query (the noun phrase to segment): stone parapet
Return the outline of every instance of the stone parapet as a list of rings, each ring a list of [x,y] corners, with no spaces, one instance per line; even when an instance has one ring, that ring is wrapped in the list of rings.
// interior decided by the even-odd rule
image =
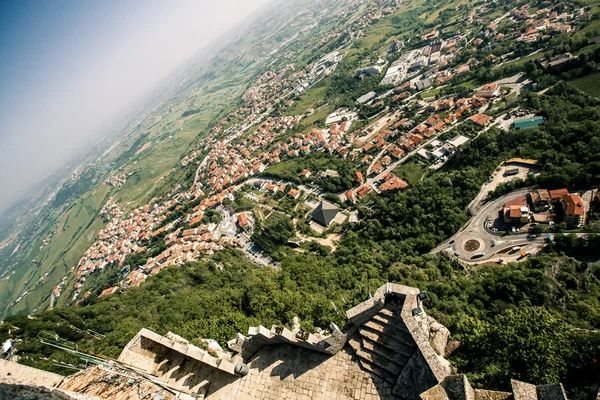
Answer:
[[[245,361],[249,358],[264,346],[278,344],[289,344],[332,355],[341,350],[346,343],[347,337],[333,322],[330,326],[331,334],[327,335],[320,333],[311,333],[299,331],[294,332],[285,327],[281,326],[273,325],[270,330],[263,326],[253,327],[249,328],[247,336],[239,334],[232,340],[228,342],[228,347],[232,350],[240,353]]]
[[[195,346],[190,344],[184,339],[170,333],[165,336],[160,335],[144,328],[132,339],[124,349],[119,357],[118,361],[131,365],[146,372],[151,373],[155,366],[155,359],[156,351],[161,347],[160,351],[164,351],[164,349],[170,349],[182,355],[221,371],[229,374],[234,375],[235,364],[226,359],[213,357],[205,351]]]

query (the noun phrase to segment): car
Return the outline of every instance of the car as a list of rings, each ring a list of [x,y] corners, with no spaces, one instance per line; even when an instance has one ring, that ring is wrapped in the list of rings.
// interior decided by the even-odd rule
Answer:
[[[455,240],[452,240],[448,243],[451,244],[455,243]]]
[[[496,243],[495,241],[491,241],[491,247],[495,247]]]
[[[454,256],[459,257],[459,253],[458,252],[454,252]]]

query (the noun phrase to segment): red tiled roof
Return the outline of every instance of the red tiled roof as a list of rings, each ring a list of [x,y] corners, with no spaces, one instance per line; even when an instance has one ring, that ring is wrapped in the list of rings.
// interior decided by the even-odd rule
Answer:
[[[568,215],[584,215],[585,209],[581,197],[577,194],[566,194],[562,196],[562,199],[565,204],[566,211],[564,212]]]
[[[549,192],[551,199],[555,200],[556,199],[562,198],[564,195],[569,194],[568,190],[565,188],[561,189],[551,190]]]
[[[247,216],[245,212],[243,212],[239,214],[237,218],[239,226],[243,228],[244,227],[248,224],[248,221]]]

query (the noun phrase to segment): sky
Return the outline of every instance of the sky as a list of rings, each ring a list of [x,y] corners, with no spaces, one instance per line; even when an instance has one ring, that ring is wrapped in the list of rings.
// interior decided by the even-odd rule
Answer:
[[[265,0],[0,0],[0,212],[74,155],[92,147],[109,128],[119,123],[116,116],[142,94],[154,87],[170,73],[210,42],[229,30],[269,1]]]

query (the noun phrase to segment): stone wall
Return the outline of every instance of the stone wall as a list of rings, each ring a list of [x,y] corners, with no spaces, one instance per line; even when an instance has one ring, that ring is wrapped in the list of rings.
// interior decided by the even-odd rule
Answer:
[[[347,337],[333,322],[330,326],[331,334],[311,333],[300,332],[298,328],[293,331],[281,326],[273,325],[270,330],[263,326],[254,327],[250,327],[248,331],[248,336],[239,334],[232,340],[228,342],[228,347],[232,350],[242,355],[243,359],[247,360],[264,346],[279,344],[290,344],[330,355],[334,355],[342,349],[346,343]]]
[[[119,357],[118,361],[139,368],[151,374],[156,367],[156,357],[166,353],[171,350],[180,354],[186,358],[189,358],[231,375],[235,375],[235,368],[236,364],[226,359],[218,358],[212,356],[205,351],[195,346],[190,344],[184,339],[170,333],[166,336],[162,336],[146,329],[142,329],[128,344],[124,349]]]
[[[0,383],[17,383],[25,385],[41,386],[51,388],[56,386],[63,380],[63,376],[12,362],[4,360],[0,360]]]

